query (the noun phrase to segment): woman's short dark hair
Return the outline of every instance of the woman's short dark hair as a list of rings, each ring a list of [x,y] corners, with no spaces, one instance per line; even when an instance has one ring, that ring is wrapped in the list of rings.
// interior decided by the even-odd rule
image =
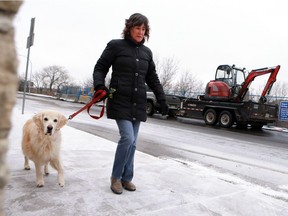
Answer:
[[[122,33],[122,37],[125,38],[130,35],[130,29],[133,27],[137,26],[141,26],[143,23],[145,27],[145,32],[144,37],[148,42],[150,35],[150,30],[149,21],[147,17],[139,13],[135,13],[128,17],[130,18],[125,20],[125,28],[124,28]]]

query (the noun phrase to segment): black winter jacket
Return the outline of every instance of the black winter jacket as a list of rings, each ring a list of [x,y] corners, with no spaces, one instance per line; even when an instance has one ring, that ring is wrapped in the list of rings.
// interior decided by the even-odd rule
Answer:
[[[111,40],[107,45],[101,56],[97,62],[94,68],[93,78],[94,82],[94,88],[97,89],[97,86],[105,85],[105,78],[111,66],[112,66],[112,71],[111,80],[109,88],[116,90],[111,98],[108,98],[107,105],[107,117],[113,119],[121,119],[146,121],[147,117],[146,110],[146,91],[145,82],[154,93],[158,101],[165,101],[165,95],[156,72],[151,50],[143,44],[137,44],[128,38],[125,39],[121,39]]]

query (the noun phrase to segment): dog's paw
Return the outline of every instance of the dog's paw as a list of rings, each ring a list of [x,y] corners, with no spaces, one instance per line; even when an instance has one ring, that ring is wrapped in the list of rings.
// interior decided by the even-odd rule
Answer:
[[[27,164],[26,161],[24,165],[24,170],[30,170],[30,166],[28,162]]]
[[[37,181],[37,187],[40,188],[44,186],[44,181]]]
[[[64,178],[63,180],[59,180],[58,184],[62,187],[64,187],[65,183]]]
[[[62,187],[64,187],[65,183],[65,182],[64,178],[59,178],[58,180],[58,184]]]
[[[46,176],[50,174],[49,171],[48,165],[45,165],[44,168],[44,173]]]

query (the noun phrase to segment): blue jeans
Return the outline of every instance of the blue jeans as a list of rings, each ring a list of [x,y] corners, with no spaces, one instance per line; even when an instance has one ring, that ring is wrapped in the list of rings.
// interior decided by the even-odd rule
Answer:
[[[134,121],[124,120],[120,119],[122,120],[116,120],[118,127],[120,135],[120,139],[118,143],[115,155],[113,167],[112,172],[112,177],[119,180],[119,179],[125,181],[129,182],[131,181],[133,177],[134,167],[134,156],[136,148],[136,142],[139,129],[140,125],[140,121]]]

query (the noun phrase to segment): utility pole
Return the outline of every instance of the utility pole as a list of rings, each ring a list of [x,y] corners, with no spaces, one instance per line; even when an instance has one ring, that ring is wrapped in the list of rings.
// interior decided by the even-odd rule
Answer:
[[[22,110],[22,114],[24,114],[25,100],[26,94],[27,78],[29,64],[30,48],[33,45],[34,41],[34,32],[35,18],[31,18],[30,31],[29,35],[27,39],[27,43],[26,47],[28,50],[26,66],[25,79],[24,84],[23,99]],[[31,80],[30,81],[31,83]]]

